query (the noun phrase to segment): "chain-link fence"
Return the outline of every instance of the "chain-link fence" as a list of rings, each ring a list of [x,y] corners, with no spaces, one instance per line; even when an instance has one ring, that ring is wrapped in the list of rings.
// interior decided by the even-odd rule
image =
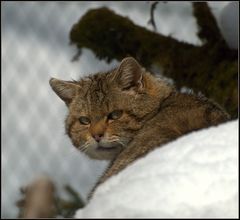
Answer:
[[[138,3],[132,2],[128,3],[116,2],[2,2],[2,8],[2,208],[2,218],[16,217],[18,211],[14,203],[20,198],[19,188],[27,184],[33,179],[43,173],[48,174],[58,186],[60,192],[64,184],[69,184],[85,198],[88,192],[107,163],[91,160],[76,151],[64,133],[64,120],[67,110],[63,102],[52,92],[48,83],[51,76],[64,79],[78,79],[82,73],[96,72],[100,70],[107,70],[109,65],[102,61],[97,60],[89,50],[84,51],[78,62],[70,62],[76,50],[69,45],[68,35],[72,26],[88,9],[106,5],[112,8],[117,12],[130,17],[136,23],[146,26],[149,16],[149,5],[145,2]],[[198,39],[195,35],[196,27],[194,19],[191,15],[191,6],[186,3],[183,8],[173,5],[179,15],[170,16],[170,12],[160,15],[166,17],[164,26],[161,20],[156,18],[158,30],[167,34],[172,34],[187,41],[198,43]],[[177,29],[179,16],[186,21],[184,27]],[[115,60],[110,66],[115,65]]]

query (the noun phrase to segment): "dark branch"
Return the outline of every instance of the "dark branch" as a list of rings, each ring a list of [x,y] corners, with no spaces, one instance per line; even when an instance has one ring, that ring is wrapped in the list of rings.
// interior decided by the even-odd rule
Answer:
[[[187,43],[180,42],[170,37],[167,37],[160,34],[150,31],[145,28],[135,25],[130,19],[116,14],[108,8],[100,8],[88,11],[81,19],[81,20],[72,27],[70,34],[70,39],[71,43],[76,45],[78,49],[85,47],[91,49],[99,59],[105,59],[108,63],[113,59],[121,60],[126,56],[132,56],[138,59],[144,66],[149,67],[153,61],[157,59],[160,62],[164,62],[165,59],[171,55],[172,48],[176,48],[189,49],[195,47]]]
[[[198,26],[198,35],[201,40],[205,43],[214,44],[215,42],[219,42],[221,40],[225,47],[225,42],[218,27],[216,20],[211,11],[207,3],[205,2],[194,2],[193,5],[193,13],[196,19]]]

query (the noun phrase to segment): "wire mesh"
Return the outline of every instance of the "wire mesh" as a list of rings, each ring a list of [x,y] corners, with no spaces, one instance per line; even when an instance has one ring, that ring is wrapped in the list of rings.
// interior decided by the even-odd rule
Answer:
[[[2,144],[2,218],[16,217],[18,212],[15,203],[20,197],[19,188],[29,183],[36,177],[43,174],[49,175],[57,185],[61,191],[64,185],[68,184],[78,191],[84,198],[105,165],[105,162],[91,161],[74,149],[64,132],[64,119],[67,113],[67,109],[64,104],[51,90],[48,81],[51,75],[61,78],[79,78],[80,72],[86,69],[86,58],[81,59],[81,66],[78,62],[72,63],[71,59],[75,50],[68,45],[68,33],[73,23],[77,21],[81,10],[76,8],[74,4],[40,3],[25,3],[9,2],[3,4],[2,31]],[[94,55],[90,54],[94,61]],[[62,11],[66,12],[63,17]]]

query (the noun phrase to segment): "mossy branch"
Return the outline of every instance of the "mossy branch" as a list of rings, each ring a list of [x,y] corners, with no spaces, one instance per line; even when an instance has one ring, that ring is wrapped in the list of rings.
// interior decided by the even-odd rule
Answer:
[[[196,17],[201,30],[199,34],[201,38],[208,42],[202,46],[197,46],[176,40],[174,38],[150,31],[143,27],[134,24],[129,18],[118,15],[107,8],[101,8],[88,11],[72,28],[70,34],[70,39],[71,43],[76,45],[78,49],[87,48],[93,51],[99,59],[104,59],[109,62],[113,59],[121,60],[127,56],[133,56],[144,66],[150,69],[152,65],[160,67],[163,71],[164,75],[173,79],[177,88],[185,86],[190,88],[196,92],[201,92],[208,97],[213,99],[221,105],[230,113],[233,118],[236,118],[238,114],[238,85],[237,81],[238,77],[238,56],[237,52],[228,48],[220,34],[215,21],[207,5],[200,3],[194,3]],[[202,18],[201,12],[205,15]]]
[[[127,55],[132,56],[141,61],[143,65],[149,67],[151,63],[157,59],[158,61],[163,62],[171,56],[172,48],[180,48],[188,50],[194,47],[189,44],[180,42],[170,37],[168,37],[158,34],[136,25],[129,19],[125,17],[116,14],[107,8],[100,8],[98,9],[90,10],[83,16],[79,22],[72,27],[70,34],[70,40],[72,44],[76,44],[79,49],[86,47],[93,51],[99,59],[104,59],[109,62],[113,59],[121,60]]]

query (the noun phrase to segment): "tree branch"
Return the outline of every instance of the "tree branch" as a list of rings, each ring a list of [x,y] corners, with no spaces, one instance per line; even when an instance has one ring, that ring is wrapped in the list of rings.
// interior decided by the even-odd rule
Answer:
[[[49,177],[45,177],[40,177],[36,179],[31,183],[25,187],[20,187],[20,191],[23,197],[23,198],[19,200],[16,204],[19,209],[19,216],[17,217],[24,218],[53,218],[59,215],[63,217],[69,218],[73,217],[74,213],[79,209],[84,207],[84,201],[79,195],[71,186],[67,185],[65,187],[66,192],[72,197],[68,200],[63,199],[57,196],[56,190],[54,184]]]
[[[198,26],[198,32],[197,34],[201,40],[205,43],[209,43],[211,44],[217,42],[222,41],[222,43],[226,45],[225,41],[222,36],[217,24],[216,20],[211,11],[207,3],[208,2],[194,2],[193,5],[193,15],[195,16]]]
[[[127,56],[134,56],[144,67],[149,68],[153,65],[163,69],[163,75],[173,79],[177,88],[180,88],[184,86],[192,89],[196,92],[201,92],[208,97],[213,99],[225,108],[230,113],[233,118],[236,118],[238,114],[238,82],[238,55],[237,51],[229,49],[224,42],[221,36],[214,20],[206,4],[196,3],[194,7],[196,16],[199,17],[198,22],[202,30],[199,32],[202,39],[206,39],[208,43],[201,46],[195,46],[148,30],[133,23],[130,19],[116,14],[112,11],[106,8],[102,8],[90,10],[72,27],[70,34],[70,39],[71,43],[76,45],[78,49],[84,48],[88,48],[94,52],[99,59],[104,59],[108,62],[114,59],[121,60]],[[211,17],[207,19],[199,15],[202,10],[205,15]],[[208,22],[205,26],[204,22]]]
[[[171,55],[172,48],[180,48],[188,50],[195,47],[187,43],[180,42],[170,37],[168,37],[158,34],[136,25],[130,20],[128,18],[117,15],[112,11],[107,8],[92,9],[86,13],[77,24],[74,25],[70,33],[70,40],[72,44],[76,44],[79,49],[86,47],[94,51],[94,52],[99,59],[106,59],[108,63],[113,59],[121,60],[127,55],[135,57],[142,62],[143,65],[149,67],[152,62],[157,60],[162,63]]]
[[[20,208],[20,212],[19,217],[22,218],[51,218],[55,217],[57,213],[55,197],[55,187],[52,181],[47,177],[41,177],[36,180],[25,188],[21,188],[21,192],[24,196],[24,198],[17,202],[17,206]]]

